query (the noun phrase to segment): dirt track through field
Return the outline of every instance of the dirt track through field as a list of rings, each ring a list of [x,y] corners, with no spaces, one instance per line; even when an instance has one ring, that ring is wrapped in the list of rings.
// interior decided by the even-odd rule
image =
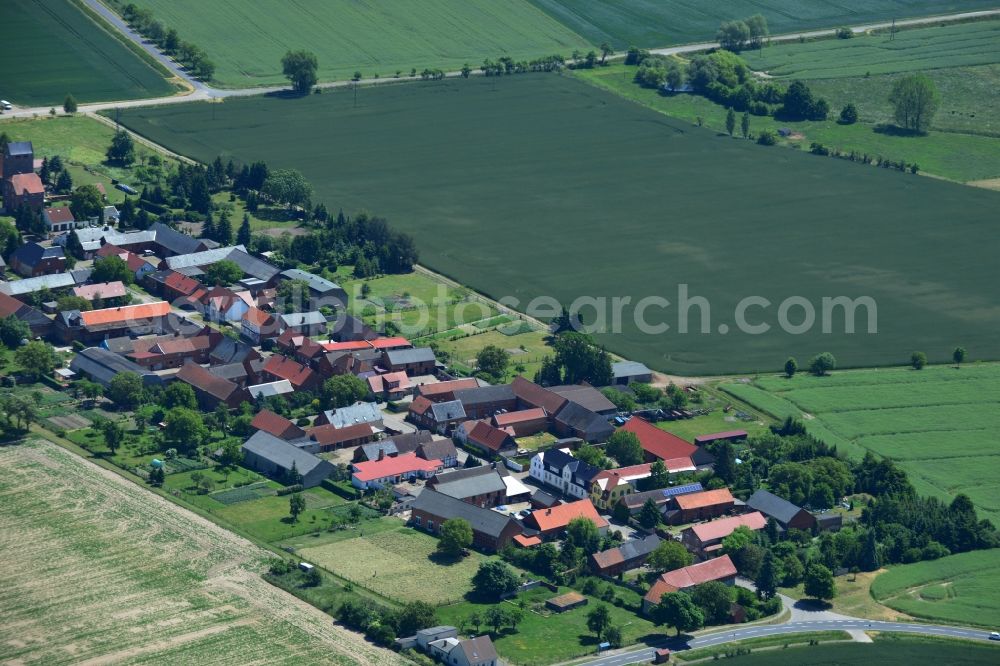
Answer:
[[[405,664],[397,654],[374,647],[358,635],[334,625],[330,617],[267,583],[259,575],[268,553],[232,533],[116,475],[50,443],[39,441],[0,448],[0,647],[0,665],[174,663],[221,664]]]

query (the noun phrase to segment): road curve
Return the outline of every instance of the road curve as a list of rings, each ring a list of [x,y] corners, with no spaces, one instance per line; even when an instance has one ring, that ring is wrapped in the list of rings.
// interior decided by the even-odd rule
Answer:
[[[83,0],[93,11],[162,64],[172,73],[192,86],[193,93],[168,97],[96,103],[80,105],[78,111],[91,113],[109,109],[138,107],[267,94],[287,90],[287,86],[259,87],[236,89],[215,88],[192,77],[180,66],[129,28],[121,18],[98,0]],[[1000,15],[1000,9],[991,9],[938,16],[903,19],[894,22],[897,27],[921,25],[968,20]],[[384,84],[415,80],[408,77],[399,79],[388,77],[376,79],[363,79],[359,81],[339,81],[320,83],[317,87],[325,89],[365,85]],[[718,42],[698,43],[651,49],[651,54],[670,55],[702,51],[718,47]],[[770,36],[771,43],[794,41],[803,38],[816,38],[834,35],[836,29],[826,29]],[[48,113],[49,107],[19,108],[0,116],[0,120],[9,117],[30,117]],[[871,30],[889,28],[892,22],[878,22],[851,27],[853,33],[863,33]],[[451,78],[462,76],[461,71],[447,72],[444,77]],[[619,54],[609,59],[622,59],[625,54]],[[474,70],[472,75],[481,75],[480,71]]]
[[[662,643],[599,657],[584,663],[579,666],[621,666],[652,661],[656,649],[665,647],[675,651],[719,646],[737,641],[763,637],[820,631],[846,631],[850,630],[907,633],[971,640],[989,640],[990,631],[958,627],[912,623],[873,621],[858,619],[843,620],[791,622],[774,625],[759,625],[703,635],[686,640],[675,638],[666,639]]]

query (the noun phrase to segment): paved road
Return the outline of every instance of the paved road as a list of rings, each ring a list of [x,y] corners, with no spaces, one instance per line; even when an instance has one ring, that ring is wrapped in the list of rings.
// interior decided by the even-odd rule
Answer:
[[[771,636],[820,631],[847,631],[851,630],[908,633],[964,639],[989,640],[989,631],[933,625],[860,620],[851,620],[796,622],[774,625],[762,625],[698,636],[687,641],[672,639],[653,647],[645,647],[602,657],[586,662],[581,666],[621,666],[652,661],[656,648],[667,647],[673,650],[680,650],[720,646],[734,641]]]
[[[170,97],[97,103],[81,105],[78,110],[84,113],[91,113],[104,110],[201,101],[231,97],[260,95],[288,90],[285,86],[226,89],[216,88],[192,78],[183,68],[133,31],[113,12],[97,0],[83,0],[89,7],[166,67],[176,76],[185,81],[193,88],[191,93]],[[930,17],[896,20],[896,27],[931,24],[949,21],[958,21],[1000,15],[1000,9],[994,9]],[[652,53],[666,55],[689,53],[718,47],[718,42],[705,42],[653,49]],[[349,81],[338,81],[319,84],[321,89],[392,83],[411,79],[396,79],[389,77],[377,79],[363,79],[359,82]],[[771,36],[770,41],[774,43],[797,40],[801,37],[812,38],[828,36],[835,33],[835,29],[819,30]],[[2,117],[29,117],[48,113],[49,107],[20,108],[4,113]],[[892,22],[880,22],[851,27],[855,34],[890,27]],[[462,76],[459,71],[445,73],[445,77],[452,78]],[[625,54],[618,54],[611,59],[623,58]],[[474,70],[473,75],[481,75],[480,71]]]

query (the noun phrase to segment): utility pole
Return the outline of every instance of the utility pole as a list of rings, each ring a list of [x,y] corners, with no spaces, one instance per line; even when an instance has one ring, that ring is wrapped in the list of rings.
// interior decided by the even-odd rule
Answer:
[[[892,23],[890,31],[890,41],[894,41],[894,36],[896,31],[895,26],[895,19],[893,16],[892,21]]]

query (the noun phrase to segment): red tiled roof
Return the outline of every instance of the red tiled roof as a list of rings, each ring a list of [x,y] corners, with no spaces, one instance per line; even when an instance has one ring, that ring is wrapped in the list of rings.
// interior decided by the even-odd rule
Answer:
[[[720,488],[722,489],[711,490],[681,495],[677,496],[675,501],[680,509],[694,509],[730,503],[734,503],[734,498],[728,488]]]
[[[617,430],[631,432],[637,436],[644,451],[658,458],[665,460],[677,458],[690,457],[697,451],[697,447],[675,435],[667,432],[634,415],[622,426]]]
[[[179,354],[192,354],[197,351],[207,350],[214,346],[215,341],[211,335],[205,334],[189,337],[179,337],[139,340],[135,341],[132,352],[127,355],[132,358],[152,358],[157,356]]]
[[[432,407],[433,403],[427,398],[421,395],[416,397],[411,403],[408,411],[414,413],[423,415]]]
[[[200,282],[191,277],[175,271],[171,271],[163,281],[164,285],[181,294],[186,295],[190,295],[197,290],[202,287]]]
[[[608,522],[600,516],[590,499],[583,499],[578,501],[554,506],[546,509],[538,509],[532,512],[525,521],[534,525],[541,533],[564,529],[572,519],[581,517],[591,519],[599,528],[608,527]]]
[[[505,431],[494,427],[485,421],[477,421],[468,432],[468,439],[473,442],[493,451],[500,451],[504,443],[510,438],[510,434]]]
[[[739,527],[744,526],[754,530],[760,530],[766,526],[767,520],[760,512],[755,511],[747,514],[715,520],[693,526],[689,528],[699,541],[706,542],[725,538]]]
[[[120,281],[78,286],[73,289],[74,296],[89,300],[93,300],[99,296],[102,298],[118,298],[126,296],[126,290],[124,284]]]
[[[311,369],[291,359],[286,358],[278,354],[274,354],[268,360],[263,369],[264,371],[281,379],[286,379],[291,382],[293,386],[299,387],[311,380],[314,374]]]
[[[114,323],[124,323],[149,319],[166,316],[170,313],[170,304],[164,301],[147,303],[81,312],[81,319],[84,325],[89,327]]]
[[[525,410],[510,412],[495,415],[493,418],[496,425],[502,428],[520,423],[532,421],[540,419],[546,419],[547,415],[544,409],[539,407]]]
[[[379,460],[354,463],[354,476],[360,481],[365,482],[382,478],[418,472],[430,473],[442,468],[442,463],[438,460],[430,461],[417,457],[416,453],[411,452],[393,457],[389,457]]]
[[[520,400],[539,408],[544,408],[548,414],[556,414],[566,404],[567,399],[528,380],[518,375],[511,383],[511,389]]]
[[[15,298],[8,295],[0,291],[0,317],[5,317],[13,315],[21,308],[24,307],[25,304]]]
[[[181,380],[221,401],[227,400],[238,388],[236,384],[224,378],[214,375],[210,371],[195,363],[190,362],[185,364],[177,374],[177,379]]]
[[[301,437],[305,435],[305,431],[300,428],[286,418],[270,410],[262,409],[254,418],[251,423],[252,427],[266,432],[276,437],[284,439],[289,438]]]
[[[124,259],[124,255],[128,253],[128,251],[115,245],[110,243],[106,243],[99,248],[96,253],[96,256],[103,258],[110,256],[118,256]]]
[[[367,379],[370,390],[375,393],[380,393],[386,390],[407,390],[411,385],[409,377],[405,371],[389,373],[381,375],[373,375]]]
[[[512,540],[520,546],[525,548],[529,548],[541,544],[542,542],[541,538],[537,536],[527,536],[523,534],[516,534]]]
[[[252,324],[261,327],[265,325],[273,319],[272,315],[256,307],[251,307],[243,316],[243,318]]]
[[[16,174],[10,177],[10,181],[16,194],[21,195],[26,191],[30,194],[44,194],[44,186],[39,176],[34,173],[26,173],[24,174]]]
[[[430,397],[448,393],[452,393],[457,390],[461,390],[475,388],[479,388],[479,381],[474,378],[464,378],[430,384],[424,384],[419,387],[419,391],[420,395]]]
[[[366,423],[358,423],[340,428],[327,424],[314,427],[308,430],[307,435],[314,441],[323,446],[332,446],[362,438],[369,437],[375,433],[370,424]]]
[[[602,490],[607,491],[615,488],[619,483],[623,483],[648,477],[651,473],[651,464],[647,463],[643,464],[601,471],[591,479],[591,484],[597,484]]]
[[[51,223],[69,223],[74,222],[74,217],[69,207],[49,207],[44,210],[44,214]]]
[[[381,350],[412,347],[411,343],[405,337],[385,337],[367,341],[331,342],[323,343],[323,347],[328,351],[351,351],[367,349],[377,349]]]
[[[737,572],[735,567],[728,555],[723,556],[662,574],[643,598],[649,603],[658,604],[663,594],[670,592],[675,592],[693,587],[707,582],[721,580],[736,576]]]

